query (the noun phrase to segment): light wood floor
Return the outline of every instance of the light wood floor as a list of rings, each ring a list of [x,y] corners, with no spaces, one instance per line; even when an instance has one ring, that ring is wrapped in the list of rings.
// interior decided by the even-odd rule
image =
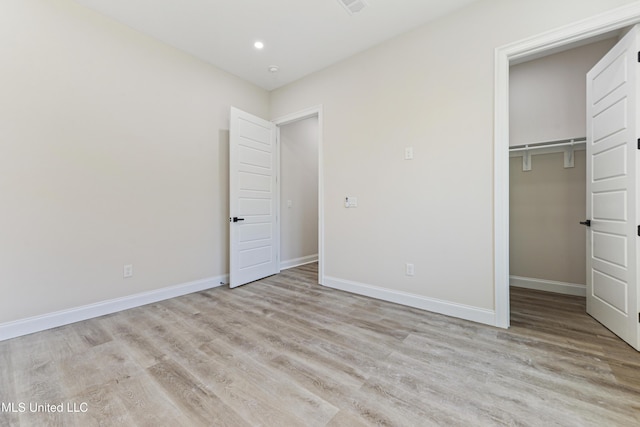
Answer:
[[[512,329],[503,330],[362,297],[314,285],[318,267],[313,263],[234,290],[218,288],[11,340],[0,342],[0,400],[6,411],[0,414],[0,426],[54,426],[129,425],[156,426],[421,426],[440,425],[640,426],[640,355],[585,314],[584,299],[512,288]],[[87,412],[32,413],[29,405],[48,403]],[[17,412],[7,412],[7,403],[13,403]]]

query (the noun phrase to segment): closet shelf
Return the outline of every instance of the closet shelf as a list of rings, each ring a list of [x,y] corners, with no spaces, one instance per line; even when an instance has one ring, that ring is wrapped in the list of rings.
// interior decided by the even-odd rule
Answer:
[[[509,147],[509,151],[513,152],[530,150],[534,150],[567,146],[582,144],[586,143],[586,137],[580,137],[578,138],[568,139],[552,141],[518,145]]]
[[[535,143],[512,146],[509,149],[510,157],[523,157],[523,171],[531,171],[531,156],[539,154],[548,154],[562,152],[564,153],[564,168],[570,168],[574,167],[574,150],[585,150],[586,137],[579,137],[577,138]]]

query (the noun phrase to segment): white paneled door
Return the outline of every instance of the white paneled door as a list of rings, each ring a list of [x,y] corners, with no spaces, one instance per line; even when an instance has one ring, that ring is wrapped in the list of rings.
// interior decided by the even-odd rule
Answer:
[[[638,234],[640,230],[638,218],[638,150],[640,142],[638,131],[638,79],[640,68],[638,46],[639,30],[636,25],[587,75],[587,214],[590,219],[587,242],[587,312],[613,332],[636,349],[640,350],[640,341],[638,281]]]
[[[275,124],[232,107],[230,117],[230,287],[235,287],[275,274],[279,272],[279,234],[277,218],[277,170],[278,154],[276,144],[276,128]]]

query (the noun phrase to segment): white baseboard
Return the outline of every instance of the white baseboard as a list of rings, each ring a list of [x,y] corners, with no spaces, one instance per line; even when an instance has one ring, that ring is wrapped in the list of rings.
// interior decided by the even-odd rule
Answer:
[[[318,254],[316,254],[284,261],[281,261],[280,265],[280,269],[283,270],[311,263],[318,261]]]
[[[228,275],[208,278],[146,292],[100,302],[32,317],[0,324],[0,341],[25,335],[105,315],[184,295],[216,287],[228,282]]]
[[[432,312],[494,326],[496,325],[496,320],[495,311],[426,297],[419,295],[402,292],[337,278],[325,276],[323,285],[332,288],[391,302],[425,310]]]
[[[514,276],[510,276],[510,286],[557,293],[562,294],[586,297],[586,286],[582,284],[578,284],[561,282],[548,280]]]

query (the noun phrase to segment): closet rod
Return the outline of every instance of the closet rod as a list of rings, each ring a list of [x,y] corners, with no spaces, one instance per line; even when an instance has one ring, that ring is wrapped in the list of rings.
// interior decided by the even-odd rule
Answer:
[[[527,144],[519,145],[510,147],[508,151],[523,151],[535,149],[554,147],[564,146],[568,146],[576,144],[585,143],[586,141],[586,137],[575,138],[562,140],[552,141],[539,143]]]

